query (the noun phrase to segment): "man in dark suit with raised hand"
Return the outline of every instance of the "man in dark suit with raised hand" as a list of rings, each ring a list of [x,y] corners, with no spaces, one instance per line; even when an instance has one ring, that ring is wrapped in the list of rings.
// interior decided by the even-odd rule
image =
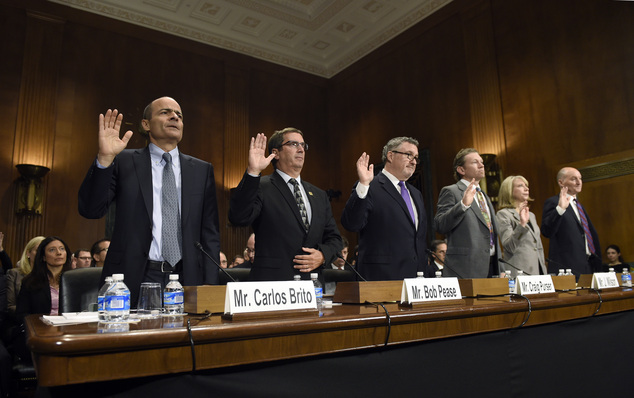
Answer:
[[[217,206],[213,168],[211,164],[179,152],[178,145],[183,135],[183,114],[179,105],[173,98],[163,97],[155,100],[145,108],[142,125],[149,137],[149,146],[139,149],[125,149],[132,134],[130,130],[120,139],[120,131],[123,115],[111,110],[99,116],[99,152],[96,160],[89,170],[79,190],[79,213],[86,218],[101,218],[112,202],[116,202],[115,227],[102,274],[102,279],[115,273],[123,273],[131,294],[131,306],[136,305],[140,284],[145,281],[166,284],[171,273],[179,273],[182,285],[218,284],[218,271],[215,265],[195,248],[195,242],[200,242],[204,250],[218,262],[220,247]]]
[[[373,170],[373,165],[369,163],[369,156],[364,152],[358,160],[356,165],[359,179],[344,209],[341,220],[342,224],[347,230],[359,233],[359,254],[357,264],[358,271],[367,280],[401,280],[405,278],[415,278],[418,272],[424,272],[426,267],[426,215],[421,192],[406,181],[414,174],[418,160],[418,141],[410,137],[398,137],[390,140],[383,148],[382,159],[386,166],[375,178]]]
[[[549,258],[548,273],[556,273],[559,268],[570,268],[578,280],[580,274],[588,274],[601,271],[602,265],[600,242],[597,233],[592,224],[589,217],[577,199],[577,195],[581,192],[583,183],[581,174],[577,169],[570,167],[564,167],[557,173],[557,182],[561,189],[559,194],[549,198],[545,201],[542,217],[541,231],[544,236],[550,239],[549,250]]]
[[[308,147],[300,130],[293,128],[286,128],[273,134],[268,144],[269,156],[265,155],[267,138],[264,134],[258,134],[250,142],[248,167],[241,181],[232,194],[229,213],[229,220],[232,224],[244,226],[251,225],[257,238],[256,245],[257,259],[253,265],[250,275],[250,280],[292,280],[295,274],[301,274],[303,279],[309,279],[310,271],[319,272],[323,264],[330,264],[342,247],[342,241],[334,219],[328,197],[324,191],[305,181],[300,176]],[[260,173],[272,162],[275,170],[271,175],[261,177]]]
[[[434,221],[437,232],[447,235],[447,249],[443,276],[456,276],[462,278],[485,278],[500,274],[498,256],[500,252],[498,241],[498,230],[493,206],[488,197],[479,187],[479,183],[485,176],[485,169],[483,161],[477,150],[473,148],[466,148],[459,151],[455,156],[453,165],[454,177],[458,183],[449,186],[443,187],[439,195],[436,215]]]

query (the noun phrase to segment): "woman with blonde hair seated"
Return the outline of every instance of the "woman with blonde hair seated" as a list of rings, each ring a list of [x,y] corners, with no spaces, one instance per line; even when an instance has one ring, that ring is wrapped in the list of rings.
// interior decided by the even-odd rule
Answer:
[[[21,287],[23,278],[30,273],[33,267],[33,263],[38,247],[45,237],[41,236],[36,236],[27,243],[23,251],[22,256],[16,265],[16,267],[8,271],[6,275],[7,291],[7,305],[9,313],[15,313],[16,309],[17,301]]]
[[[509,176],[501,184],[499,195],[499,209],[496,215],[501,243],[503,250],[503,259],[507,262],[504,266],[507,270],[511,270],[514,278],[517,274],[518,269],[522,270],[527,275],[534,275],[547,274],[547,269],[544,258],[544,252],[539,229],[534,213],[530,212],[528,202],[533,200],[529,195],[528,181],[523,176]]]

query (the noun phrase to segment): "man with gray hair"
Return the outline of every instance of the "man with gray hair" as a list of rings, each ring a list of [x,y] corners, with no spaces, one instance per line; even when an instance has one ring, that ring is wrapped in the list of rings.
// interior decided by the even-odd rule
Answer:
[[[477,150],[472,148],[467,148],[459,151],[454,158],[453,171],[457,183],[449,186],[443,187],[439,195],[436,215],[434,219],[436,231],[447,236],[447,249],[443,271],[443,276],[456,276],[462,278],[482,278],[491,277],[499,274],[498,256],[500,252],[497,235],[498,235],[494,209],[488,197],[479,187],[479,181],[485,177],[485,169],[483,161]]]
[[[364,152],[358,160],[356,166],[359,179],[344,209],[341,220],[343,227],[350,231],[359,233],[359,254],[357,263],[358,271],[367,280],[399,280],[416,277],[418,271],[424,272],[426,265],[426,216],[422,193],[412,185],[405,182],[414,174],[418,160],[418,141],[410,137],[398,137],[390,140],[383,149],[382,158],[385,165],[381,173],[374,177],[374,167],[369,161],[369,156]]]

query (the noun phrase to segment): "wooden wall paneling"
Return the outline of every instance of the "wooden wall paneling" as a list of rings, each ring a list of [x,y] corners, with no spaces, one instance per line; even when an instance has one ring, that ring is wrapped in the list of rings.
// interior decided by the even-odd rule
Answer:
[[[63,21],[52,17],[33,13],[27,13],[26,23],[25,48],[23,59],[13,153],[13,164],[32,164],[53,168],[53,148],[55,140],[55,132],[54,128],[56,117],[57,86],[64,26]],[[43,196],[42,215],[16,215],[13,207],[9,220],[10,229],[8,235],[13,237],[9,246],[16,258],[21,249],[34,236],[47,234],[46,223],[52,205],[49,200],[48,185],[50,174],[43,178],[42,190]]]
[[[469,95],[473,134],[474,147],[481,153],[493,154],[497,155],[497,165],[504,166],[505,152],[504,134],[500,92],[490,5],[490,0],[484,0],[476,3],[470,8],[461,13],[465,43],[465,55],[469,86]]]
[[[251,227],[232,226],[229,222],[227,216],[229,210],[230,190],[238,185],[244,174],[248,160],[248,152],[251,134],[249,130],[250,98],[249,94],[250,78],[249,71],[232,65],[226,69],[225,91],[226,89],[225,104],[224,158],[224,171],[222,189],[219,195],[219,208],[221,229],[223,233],[221,243],[221,247],[230,263],[235,255],[242,254],[246,246],[246,242],[251,232]]]

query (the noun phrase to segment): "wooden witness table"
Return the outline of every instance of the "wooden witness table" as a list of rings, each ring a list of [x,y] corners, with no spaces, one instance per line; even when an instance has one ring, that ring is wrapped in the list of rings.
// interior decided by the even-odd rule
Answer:
[[[634,309],[634,292],[630,288],[600,291],[583,290],[561,293],[545,297],[530,296],[531,313],[528,317],[529,303],[521,297],[497,297],[459,300],[461,304],[429,304],[403,308],[395,303],[385,304],[389,317],[390,327],[384,310],[381,306],[345,304],[324,309],[321,318],[315,313],[297,317],[254,320],[228,321],[216,315],[202,321],[191,316],[192,334],[195,344],[196,370],[219,369],[248,364],[270,364],[276,361],[300,358],[309,360],[322,354],[345,353],[355,354],[355,350],[382,349],[389,331],[388,346],[396,346],[520,328],[527,328],[583,318],[600,318],[605,315]],[[188,372],[192,371],[192,356],[186,316],[181,326],[164,328],[163,320],[146,320],[130,326],[127,332],[104,333],[97,323],[62,326],[51,326],[43,322],[40,316],[32,315],[26,318],[28,344],[33,354],[39,386],[57,386]]]

